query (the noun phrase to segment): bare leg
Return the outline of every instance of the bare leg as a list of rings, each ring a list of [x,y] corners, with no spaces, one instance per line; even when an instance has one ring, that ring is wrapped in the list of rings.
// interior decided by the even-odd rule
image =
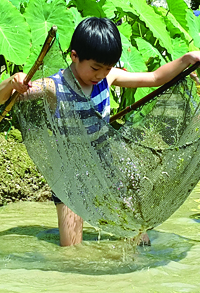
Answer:
[[[77,215],[68,208],[65,204],[61,203],[56,205],[57,212],[58,218],[58,224],[60,236],[60,245],[63,246],[69,246],[81,243],[82,239],[83,221],[81,217]]]

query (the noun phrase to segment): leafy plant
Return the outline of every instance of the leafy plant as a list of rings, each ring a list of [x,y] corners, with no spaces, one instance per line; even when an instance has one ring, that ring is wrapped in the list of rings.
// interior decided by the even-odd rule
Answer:
[[[0,78],[0,82],[8,76],[19,70],[27,72],[35,61],[46,37],[48,31],[52,25],[57,25],[60,43],[63,51],[67,50],[75,27],[83,18],[91,16],[104,17],[110,18],[117,23],[122,19],[122,24],[118,26],[122,38],[123,48],[120,64],[123,68],[134,72],[143,71],[150,71],[154,70],[165,63],[181,56],[187,52],[193,50],[199,50],[200,46],[199,32],[200,28],[200,17],[195,17],[192,10],[185,4],[184,0],[167,0],[168,7],[166,10],[162,7],[157,8],[147,4],[146,0],[130,0],[124,2],[120,0],[10,0],[0,0],[0,65],[3,72]],[[117,89],[113,87],[111,90],[111,104],[114,114],[128,105],[141,98],[154,89],[145,88],[136,90],[130,89]],[[148,106],[146,110],[148,113]]]

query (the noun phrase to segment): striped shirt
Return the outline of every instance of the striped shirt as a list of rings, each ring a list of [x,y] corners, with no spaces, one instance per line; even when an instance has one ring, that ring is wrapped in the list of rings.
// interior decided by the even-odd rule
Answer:
[[[88,99],[76,93],[69,84],[64,77],[61,68],[59,72],[49,77],[54,80],[56,88],[57,103],[57,107],[55,112],[55,116],[58,121],[58,125],[60,133],[65,135],[74,134],[78,135],[79,129],[78,131],[77,116],[81,119],[83,124],[85,127],[92,143],[94,145],[98,144],[106,140],[108,130],[107,123],[105,122],[109,122],[110,114],[110,101],[108,84],[106,77],[97,84],[93,86],[93,88],[90,99]],[[103,119],[101,119],[97,116],[96,111],[97,111],[101,114]]]

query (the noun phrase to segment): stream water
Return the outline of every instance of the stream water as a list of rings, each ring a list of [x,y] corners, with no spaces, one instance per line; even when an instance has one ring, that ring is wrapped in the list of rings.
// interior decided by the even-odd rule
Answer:
[[[86,223],[84,225],[84,240],[82,244],[72,247],[60,247],[56,212],[53,202],[45,203],[23,202],[15,203],[0,208],[0,293],[12,293],[16,292],[25,293],[47,292],[91,293],[101,292],[114,293],[139,293],[143,292],[150,293],[200,292],[200,182],[181,208],[164,223],[148,233],[151,240],[151,246],[134,248],[131,242],[118,239],[108,234],[98,232]]]

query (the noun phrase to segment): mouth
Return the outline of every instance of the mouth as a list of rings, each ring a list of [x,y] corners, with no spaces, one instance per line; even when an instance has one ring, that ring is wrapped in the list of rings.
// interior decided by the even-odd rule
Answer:
[[[98,83],[98,81],[92,81],[93,86],[94,85]]]

